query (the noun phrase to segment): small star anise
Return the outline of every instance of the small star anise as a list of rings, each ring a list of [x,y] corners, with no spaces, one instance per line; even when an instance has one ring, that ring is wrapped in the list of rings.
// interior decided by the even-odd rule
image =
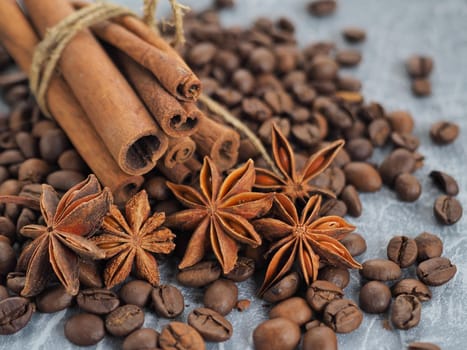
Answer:
[[[172,240],[175,236],[168,228],[159,228],[164,222],[166,214],[157,212],[150,216],[150,206],[147,194],[144,190],[139,192],[126,203],[125,210],[126,220],[120,211],[115,205],[111,206],[109,213],[105,218],[102,227],[103,233],[91,239],[105,252],[105,257],[108,261],[104,271],[104,283],[108,289],[124,281],[129,275],[134,264],[137,277],[148,281],[153,285],[159,285],[160,278],[157,261],[152,253],[168,254],[176,247]]]
[[[277,209],[278,218],[263,218],[252,222],[257,231],[267,239],[275,242],[268,251],[268,255],[274,252],[266,272],[265,279],[259,292],[260,296],[291,269],[296,261],[299,264],[303,277],[307,285],[317,278],[320,259],[331,265],[353,268],[361,268],[360,264],[354,260],[343,244],[338,241],[356,228],[337,216],[327,216],[318,218],[321,202],[321,195],[311,195],[299,218],[296,207],[289,197],[279,193],[275,198],[275,205]]]
[[[244,165],[233,171],[221,182],[221,176],[216,166],[209,158],[205,156],[200,175],[200,183],[201,193],[189,186],[167,183],[167,184],[179,201],[190,209],[178,212],[168,217],[167,222],[168,226],[184,231],[194,231],[191,237],[185,254],[178,268],[182,269],[193,265],[202,260],[210,246],[212,249],[224,272],[228,273],[232,270],[237,260],[238,243],[244,243],[257,248],[262,240],[248,220],[264,215],[272,206],[273,194],[251,192],[255,179],[254,165],[252,160],[247,161]]]
[[[325,170],[331,163],[344,144],[344,140],[338,140],[323,148],[311,155],[302,169],[296,170],[295,157],[292,148],[286,138],[277,127],[273,124],[272,133],[272,147],[274,159],[277,167],[282,175],[282,178],[269,170],[261,168],[256,168],[256,181],[254,186],[260,189],[263,189],[282,192],[295,201],[298,197],[304,201],[312,194],[317,192],[335,197],[334,192],[313,186],[309,182]]]
[[[22,234],[34,240],[24,248],[18,260],[18,270],[26,270],[26,280],[21,295],[29,297],[37,294],[43,290],[47,283],[51,272],[55,273],[60,282],[66,289],[68,293],[74,295],[78,293],[79,287],[79,257],[98,259],[104,258],[104,253],[85,237],[92,235],[100,226],[112,202],[112,197],[109,188],[101,189],[97,179],[94,175],[90,175],[86,180],[79,183],[67,191],[61,199],[50,185],[42,185],[42,193],[40,199],[40,207],[46,226],[38,225],[26,225],[21,230]]]

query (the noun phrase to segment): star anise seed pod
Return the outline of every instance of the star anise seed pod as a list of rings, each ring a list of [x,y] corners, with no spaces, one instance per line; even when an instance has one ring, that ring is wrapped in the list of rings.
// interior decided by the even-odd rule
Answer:
[[[108,289],[124,281],[129,276],[134,264],[136,277],[146,280],[154,286],[159,285],[160,279],[157,261],[152,253],[168,254],[176,247],[172,240],[175,236],[168,228],[160,228],[165,219],[165,214],[157,212],[150,216],[151,209],[146,191],[141,190],[126,203],[125,210],[126,219],[115,205],[111,206],[109,213],[105,218],[102,227],[103,233],[92,238],[96,245],[105,252],[105,257],[108,261],[104,271],[104,283]]]
[[[34,240],[24,248],[18,260],[18,270],[26,270],[26,280],[21,295],[27,297],[36,295],[44,289],[52,271],[69,294],[76,295],[79,290],[79,257],[94,259],[100,259],[104,257],[104,253],[91,241],[85,237],[92,235],[100,226],[112,202],[112,195],[108,188],[101,189],[99,182],[94,175],[90,175],[87,179],[77,184],[67,191],[60,200],[53,187],[46,184],[42,185],[42,193],[40,199],[40,207],[46,226],[38,225],[26,225],[21,230],[21,234]]]
[[[317,278],[320,259],[331,265],[352,268],[361,268],[360,264],[356,262],[343,244],[338,242],[355,229],[355,227],[346,222],[343,218],[336,216],[330,216],[318,217],[322,198],[320,194],[311,196],[299,217],[296,207],[290,198],[283,194],[278,193],[275,198],[278,216],[277,218],[264,218],[253,221],[253,225],[262,236],[268,240],[275,241],[266,254],[268,255],[274,252],[267,269],[264,281],[259,293],[261,295],[276,282],[292,269],[294,263],[298,263],[307,286]]]
[[[291,147],[285,136],[281,132],[277,126],[273,124],[272,133],[272,147],[274,160],[278,169],[282,175],[282,178],[269,170],[261,168],[256,168],[256,178],[255,187],[261,189],[270,190],[284,193],[295,201],[298,197],[304,201],[313,193],[321,193],[335,198],[335,194],[332,191],[311,185],[310,181],[324,171],[331,163],[344,144],[344,140],[338,140],[323,148],[311,155],[302,169],[296,170],[295,156]]]
[[[233,269],[237,259],[238,243],[244,243],[257,248],[261,243],[261,238],[248,220],[264,215],[272,207],[273,194],[251,192],[255,179],[254,165],[252,160],[247,161],[244,165],[230,173],[223,182],[216,165],[206,156],[200,174],[200,183],[201,193],[189,186],[175,184],[168,182],[168,186],[180,202],[191,209],[186,210],[173,214],[167,218],[167,226],[184,231],[193,231],[184,256],[179,266],[182,269],[193,265],[202,260],[210,247],[223,269],[224,273],[228,273]]]

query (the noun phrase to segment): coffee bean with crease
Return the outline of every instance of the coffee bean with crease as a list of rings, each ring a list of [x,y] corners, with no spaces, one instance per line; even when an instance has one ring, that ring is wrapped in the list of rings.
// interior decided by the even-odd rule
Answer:
[[[419,138],[414,135],[410,133],[400,133],[395,132],[391,133],[391,140],[396,147],[399,147],[404,148],[412,152],[416,150],[419,146],[420,142]]]
[[[452,225],[459,221],[463,213],[463,209],[461,203],[455,198],[450,196],[440,195],[435,201],[433,209],[435,217],[437,218],[439,222],[445,225]]]
[[[232,271],[224,275],[224,277],[231,280],[235,282],[241,282],[246,280],[252,276],[255,270],[255,263],[253,259],[245,257],[238,257],[237,261]]]
[[[182,294],[179,289],[174,286],[170,285],[159,285],[153,289],[151,295],[153,306],[157,315],[162,317],[169,318],[173,318],[179,315],[183,312],[184,308],[184,298]]]
[[[436,186],[440,189],[446,194],[450,196],[456,196],[459,192],[459,187],[456,180],[453,177],[446,173],[441,171],[433,170],[435,171],[431,171],[429,175],[433,181]]]
[[[430,134],[431,138],[436,144],[443,145],[449,144],[455,141],[459,134],[460,130],[458,125],[452,122],[446,121],[440,121],[432,125],[430,129]]]
[[[30,320],[35,309],[34,304],[30,303],[29,299],[21,297],[10,297],[0,301],[0,334],[5,335],[12,334],[17,332],[26,326]]]
[[[384,145],[388,139],[391,132],[391,127],[388,121],[382,118],[379,118],[372,121],[371,122],[368,127],[368,134],[370,140],[374,146],[380,147]]]
[[[328,303],[336,299],[340,299],[345,295],[342,289],[333,283],[323,280],[316,280],[311,284],[306,293],[306,299],[308,303],[314,311],[319,312],[323,311],[323,310]]]
[[[120,337],[125,336],[129,334],[135,330],[141,328],[144,322],[144,313],[142,309],[135,305],[127,304],[119,307],[106,316],[105,323],[105,327],[110,334]]]
[[[159,346],[164,350],[177,350],[181,349],[188,350],[205,350],[206,348],[204,341],[200,334],[191,326],[181,322],[171,322],[162,329],[159,339]]]
[[[391,320],[394,326],[399,329],[404,329],[406,330],[414,327],[418,325],[420,320],[421,314],[421,303],[418,298],[412,295],[402,294],[396,297],[392,305],[391,316]]]
[[[442,257],[436,257],[424,261],[419,264],[417,268],[417,275],[421,281],[428,285],[433,286],[438,286],[443,284],[447,282],[453,278],[457,271],[456,265],[452,264],[448,258]]]
[[[404,236],[394,236],[389,242],[387,248],[387,253],[388,259],[398,264],[401,268],[405,268],[410,266],[416,262],[418,252],[417,245],[414,239]]]
[[[431,300],[432,294],[428,286],[427,286],[419,280],[411,278],[406,278],[408,279],[403,279],[396,283],[392,288],[392,292],[393,298],[403,294],[412,295],[416,297],[421,301],[426,301]]]
[[[200,333],[204,340],[212,342],[222,342],[230,339],[233,333],[233,329],[231,323],[221,315],[215,311],[207,308],[195,308],[188,316],[187,323]]]
[[[433,59],[431,57],[423,55],[412,55],[406,62],[406,68],[409,75],[413,78],[424,78],[428,77],[431,73],[434,65]]]
[[[102,315],[108,314],[116,309],[120,305],[120,301],[118,297],[115,293],[110,290],[102,288],[92,288],[86,289],[80,291],[76,298],[77,304],[81,309],[91,313]]]
[[[331,302],[325,307],[323,315],[323,319],[324,323],[338,333],[347,333],[351,332],[359,327],[363,319],[363,315],[361,311],[358,307],[352,300],[344,299],[336,299]]]
[[[264,293],[263,298],[266,301],[273,303],[286,299],[290,297],[295,294],[298,289],[300,282],[300,278],[297,272],[292,272],[281,279],[273,285]]]

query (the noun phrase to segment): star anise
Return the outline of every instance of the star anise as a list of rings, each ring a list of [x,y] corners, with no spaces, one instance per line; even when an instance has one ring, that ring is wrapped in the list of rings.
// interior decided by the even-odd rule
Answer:
[[[92,242],[86,238],[92,235],[100,226],[112,202],[112,197],[108,187],[102,190],[95,176],[91,174],[87,179],[79,183],[67,191],[61,199],[50,185],[42,185],[42,193],[40,199],[40,207],[46,226],[38,225],[26,225],[21,230],[22,234],[34,240],[24,248],[18,260],[18,268],[26,271],[25,286],[21,292],[22,296],[34,296],[43,290],[47,283],[52,271],[69,294],[76,295],[79,289],[79,257],[98,259],[104,258],[104,253]]]
[[[160,278],[157,261],[152,253],[169,254],[175,247],[173,241],[174,235],[168,228],[160,228],[165,219],[165,214],[156,212],[150,217],[151,210],[146,191],[139,192],[126,203],[125,210],[126,219],[115,205],[111,206],[109,213],[105,218],[102,227],[103,233],[92,238],[96,245],[104,251],[106,259],[111,259],[107,262],[104,272],[104,283],[108,289],[124,281],[129,275],[134,264],[136,277],[146,280],[155,286],[159,284]]]
[[[261,216],[268,212],[272,204],[273,194],[251,192],[255,179],[254,165],[252,160],[247,161],[244,165],[230,173],[223,182],[216,165],[206,156],[200,173],[200,192],[189,186],[167,183],[167,184],[179,201],[190,209],[175,213],[168,217],[166,225],[184,231],[193,231],[184,256],[178,267],[182,269],[193,265],[203,259],[209,248],[211,248],[225,273],[231,272],[237,260],[238,243],[244,243],[257,248],[261,243],[260,237],[248,220]]]
[[[277,209],[277,218],[264,218],[256,220],[252,223],[259,233],[268,240],[275,241],[266,254],[274,253],[267,269],[264,281],[259,293],[261,295],[272,285],[292,269],[294,263],[298,263],[307,286],[317,278],[320,259],[331,265],[352,268],[361,268],[360,264],[354,260],[343,244],[338,241],[356,228],[337,216],[327,216],[318,218],[322,198],[319,194],[311,196],[299,217],[296,207],[289,197],[279,193],[275,198],[275,205]]]
[[[277,167],[282,175],[282,178],[269,170],[261,168],[256,168],[256,177],[255,188],[263,189],[282,192],[295,201],[298,197],[304,201],[313,193],[320,193],[335,197],[332,191],[311,185],[310,181],[324,171],[331,163],[344,144],[344,140],[338,140],[321,149],[315,153],[311,155],[302,169],[296,169],[295,158],[292,148],[286,138],[277,127],[273,124],[272,133],[272,148],[274,160]]]

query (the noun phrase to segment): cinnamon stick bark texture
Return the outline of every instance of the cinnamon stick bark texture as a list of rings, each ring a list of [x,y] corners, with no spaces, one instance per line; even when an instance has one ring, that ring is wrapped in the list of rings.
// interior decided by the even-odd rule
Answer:
[[[60,71],[106,146],[117,163],[125,172],[136,175],[146,173],[153,168],[167,148],[167,140],[165,136],[146,110],[128,83],[93,36],[89,30],[82,30],[70,42],[63,51],[59,63]],[[58,0],[25,0],[24,3],[36,29],[43,36],[48,28],[53,26],[75,11],[68,1]]]
[[[55,119],[69,137],[74,146],[88,165],[104,186],[109,187],[113,193],[116,202],[124,202],[136,193],[141,186],[144,180],[142,176],[128,175],[121,170],[106,148],[104,144],[91,125],[86,115],[66,83],[58,77],[54,77],[50,82],[47,94],[47,103]],[[33,52],[38,42],[38,39],[30,24],[23,14],[15,0],[1,0],[0,5],[0,41],[23,71],[29,73],[32,61]]]
[[[156,78],[146,69],[140,65],[124,53],[116,50],[112,50],[116,52],[116,54],[119,65],[127,78],[131,83],[160,127],[168,136],[175,137],[183,137],[192,135],[198,128],[198,114],[194,113],[188,113],[177,100],[164,89]]]
[[[175,164],[172,168],[167,168],[163,162],[159,162],[155,168],[166,177],[170,181],[179,184],[187,184],[191,183],[195,175],[195,173],[190,169],[183,164],[179,163]]]
[[[180,138],[169,138],[169,145],[167,150],[164,156],[163,160],[165,167],[170,168],[174,167],[178,163],[183,163],[192,157],[196,149],[196,145],[194,141],[189,137],[184,137]]]
[[[219,123],[205,116],[199,120],[199,129],[192,137],[196,144],[198,153],[203,157],[207,155],[213,160],[221,171],[226,170],[232,167],[237,163],[238,157],[238,151],[240,143],[240,137],[238,133],[229,127]]]

